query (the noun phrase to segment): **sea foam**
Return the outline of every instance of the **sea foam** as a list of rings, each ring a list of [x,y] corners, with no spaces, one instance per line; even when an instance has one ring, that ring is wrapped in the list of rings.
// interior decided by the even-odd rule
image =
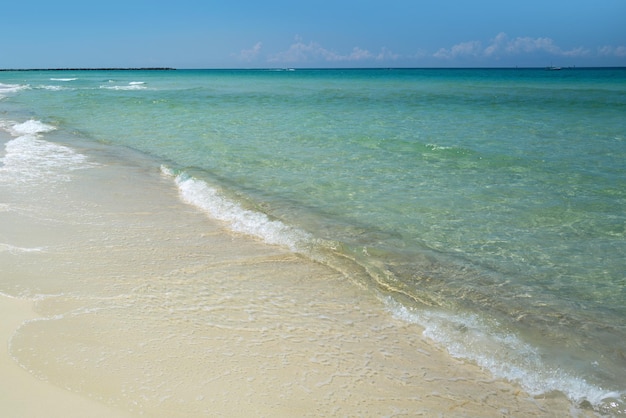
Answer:
[[[9,132],[15,136],[30,135],[34,135],[38,134],[52,131],[56,129],[55,127],[36,120],[30,120],[18,124],[14,124],[9,128]]]
[[[174,177],[181,199],[186,203],[198,207],[213,218],[226,223],[232,231],[249,235],[259,238],[269,244],[284,246],[295,252],[301,251],[312,238],[308,233],[289,226],[278,220],[273,220],[263,213],[245,209],[239,204],[226,198],[215,188],[202,181],[183,173],[176,175],[168,168],[162,165],[161,169],[164,176]]]
[[[496,331],[476,315],[468,315],[460,316],[441,311],[422,310],[410,309],[389,297],[384,302],[395,317],[404,321],[417,324],[424,328],[424,335],[445,347],[453,357],[469,359],[490,372],[496,377],[516,382],[531,395],[535,396],[556,391],[563,393],[577,405],[588,402],[600,410],[605,409],[605,404],[610,403],[612,399],[618,399],[623,395],[617,391],[607,390],[589,383],[585,379],[571,375],[563,370],[551,368],[542,360],[541,355],[536,348],[524,342],[515,335]]]
[[[29,88],[29,86],[27,85],[11,84],[6,84],[0,83],[0,99],[2,99],[8,95],[13,94],[25,89]]]
[[[15,246],[10,244],[0,242],[0,252],[7,252],[15,254],[18,253],[22,253],[41,252],[43,249],[40,247],[28,248]]]
[[[116,90],[128,91],[135,90],[143,90],[147,89],[145,82],[141,81],[133,81],[131,82],[130,82],[126,85],[101,85],[100,87],[101,89]]]
[[[36,184],[49,183],[68,180],[68,172],[71,171],[96,166],[86,156],[66,146],[50,142],[42,139],[42,134],[53,131],[57,128],[37,120],[31,120],[21,123],[15,123],[0,121],[0,127],[16,137],[5,144],[5,154],[0,161],[0,171],[4,174],[1,180],[14,184],[22,184],[29,183]]]

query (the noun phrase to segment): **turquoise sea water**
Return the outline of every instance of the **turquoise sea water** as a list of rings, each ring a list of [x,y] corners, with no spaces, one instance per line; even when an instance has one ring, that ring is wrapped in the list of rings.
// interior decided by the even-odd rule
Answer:
[[[106,144],[141,151],[155,160],[179,188],[183,200],[226,222],[233,230],[254,235],[349,272],[380,295],[392,315],[423,325],[427,335],[457,356],[472,360],[497,376],[520,382],[531,394],[561,391],[577,403],[589,402],[600,411],[619,416],[626,409],[626,125],[626,69],[470,69],[380,70],[235,70],[0,72],[0,126],[9,131],[17,124],[41,122],[57,129],[46,140]]]

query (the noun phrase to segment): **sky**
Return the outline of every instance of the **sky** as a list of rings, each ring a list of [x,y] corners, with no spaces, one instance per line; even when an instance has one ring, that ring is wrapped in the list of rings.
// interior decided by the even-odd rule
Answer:
[[[467,67],[626,66],[626,0],[331,0],[108,0],[104,1],[74,0],[30,0],[26,1],[6,1],[0,8],[0,68],[164,67],[185,68],[298,68],[389,67]]]

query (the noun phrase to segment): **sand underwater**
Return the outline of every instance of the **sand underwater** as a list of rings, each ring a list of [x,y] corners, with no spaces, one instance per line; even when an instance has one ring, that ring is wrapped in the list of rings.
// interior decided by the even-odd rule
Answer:
[[[180,417],[211,416],[551,416],[592,415],[590,411],[576,408],[560,393],[532,397],[515,384],[497,379],[468,361],[456,359],[422,335],[420,327],[393,317],[375,293],[346,273],[308,259],[285,248],[232,232],[197,208],[184,203],[171,177],[152,161],[139,155],[128,158],[112,148],[90,144],[87,152],[74,142],[71,149],[57,142],[53,151],[64,164],[50,166],[33,151],[25,164],[39,179],[19,181],[5,173],[0,186],[0,278],[2,286],[0,331],[4,343],[0,358],[2,381],[0,408],[4,416],[121,416]],[[32,149],[48,146],[33,137]],[[6,144],[11,137],[4,133],[0,140]]]

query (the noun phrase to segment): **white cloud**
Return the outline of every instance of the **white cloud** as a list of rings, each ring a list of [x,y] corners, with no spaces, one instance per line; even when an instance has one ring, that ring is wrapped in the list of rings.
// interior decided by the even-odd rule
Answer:
[[[510,39],[506,33],[502,32],[490,41],[489,45],[483,48],[481,41],[473,41],[463,42],[456,45],[449,49],[443,48],[439,49],[434,55],[436,58],[449,59],[466,56],[497,58],[503,55],[510,55],[527,54],[539,52],[547,53],[558,56],[568,56],[572,57],[589,55],[589,50],[582,47],[575,48],[570,50],[562,50],[551,38],[543,37],[534,38],[530,37],[518,37]]]
[[[383,47],[380,52],[376,55],[376,59],[377,61],[390,60],[396,60],[400,58],[400,55],[392,52],[385,47]]]
[[[379,54],[375,54],[368,50],[355,46],[349,54],[342,54],[325,48],[319,44],[312,41],[305,43],[300,37],[296,37],[295,42],[285,51],[272,55],[268,58],[268,62],[298,63],[303,63],[319,61],[334,62],[354,62],[372,60],[394,60],[400,57],[386,48],[382,48]]]
[[[563,50],[550,38],[544,38],[518,37],[511,40],[507,40],[506,45],[504,49],[506,53],[511,54],[529,53],[538,52],[545,52],[553,55],[575,57],[588,55],[589,51],[583,47],[579,47],[569,50]]]
[[[473,40],[459,43],[448,48],[441,48],[434,53],[421,50],[413,55],[401,55],[393,52],[385,47],[381,48],[378,53],[361,47],[355,47],[346,52],[339,52],[329,49],[314,41],[305,41],[297,35],[291,45],[286,50],[267,56],[267,62],[279,65],[331,65],[341,63],[352,65],[360,65],[357,63],[379,63],[384,66],[394,61],[401,62],[418,62],[430,56],[440,60],[470,59],[485,62],[504,62],[506,58],[510,60],[515,57],[537,55],[537,59],[545,60],[547,55],[555,57],[580,57],[603,56],[626,57],[626,46],[606,46],[599,48],[594,52],[584,47],[578,47],[570,49],[563,49],[550,37],[509,37],[505,32],[500,32],[493,38],[487,41]],[[262,45],[259,41],[255,46],[250,49],[241,51],[240,59],[250,61],[259,55]]]
[[[508,41],[505,47],[505,51],[511,54],[528,53],[538,51],[543,51],[559,55],[560,50],[554,43],[552,39],[548,38],[517,37],[515,39]]]
[[[429,52],[423,49],[419,49],[414,53],[406,56],[405,58],[412,60],[417,60],[422,59],[431,55]],[[403,57],[399,55],[396,55],[396,59],[401,58]]]
[[[304,43],[301,38],[297,37],[294,43],[290,46],[288,50],[275,54],[269,57],[269,62],[284,62],[288,63],[301,62],[308,62],[308,61],[321,58],[326,60],[334,54],[314,42]]]
[[[340,61],[344,60],[351,61],[355,61],[367,59],[371,59],[375,56],[367,50],[364,50],[358,47],[354,47],[352,53],[346,56],[337,55],[334,59]]]
[[[257,57],[262,47],[262,43],[261,42],[257,42],[253,47],[249,49],[245,49],[240,52],[238,56],[240,60],[247,61],[251,61]]]
[[[616,47],[612,46],[604,46],[600,48],[598,48],[598,55],[603,56],[605,56],[626,57],[626,46],[620,46]]]
[[[589,56],[591,52],[586,48],[582,47],[579,47],[574,49],[566,51],[561,51],[561,54],[565,56],[572,57],[578,57]]]
[[[461,56],[477,56],[482,54],[483,52],[481,44],[479,41],[471,41],[458,44],[449,49],[441,48],[433,55],[437,58],[452,59]]]
[[[508,39],[507,35],[501,31],[492,41],[492,42],[484,51],[484,55],[491,56],[497,53],[502,50]]]

